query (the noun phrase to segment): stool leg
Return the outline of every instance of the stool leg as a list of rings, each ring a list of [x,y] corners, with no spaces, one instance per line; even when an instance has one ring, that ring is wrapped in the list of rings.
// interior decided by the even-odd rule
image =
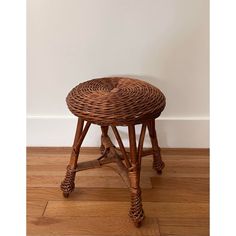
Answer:
[[[101,126],[102,133],[102,137],[103,136],[107,137],[108,135],[108,130],[109,126]],[[103,144],[102,145],[102,141],[101,143],[100,150],[101,154],[104,154],[105,148]]]
[[[130,182],[131,200],[131,207],[129,213],[129,215],[133,221],[136,227],[140,226],[142,221],[144,218],[144,212],[142,206],[141,192],[140,183],[140,171],[141,167],[140,167],[137,153],[136,142],[135,129],[134,125],[130,125],[129,127],[128,125],[129,134],[130,148],[130,152],[131,166],[129,169],[129,178]]]
[[[151,141],[152,145],[153,153],[154,151],[153,158],[153,168],[156,170],[158,174],[162,174],[162,169],[163,169],[165,165],[162,159],[160,151],[160,147],[159,147],[156,133],[155,126],[155,121],[153,118],[148,124],[148,128]]]
[[[75,185],[74,183],[76,172],[72,171],[76,168],[79,154],[81,145],[84,138],[88,130],[91,123],[87,122],[85,127],[83,131],[84,119],[83,121],[80,117],[78,120],[75,136],[71,155],[69,165],[68,163],[66,174],[64,179],[61,184],[61,189],[63,192],[63,196],[67,198],[69,195],[74,189]]]

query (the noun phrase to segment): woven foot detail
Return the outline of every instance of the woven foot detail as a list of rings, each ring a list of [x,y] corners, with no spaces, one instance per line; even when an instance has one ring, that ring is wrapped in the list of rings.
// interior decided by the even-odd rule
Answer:
[[[70,193],[74,190],[75,186],[74,181],[76,172],[73,172],[70,166],[68,164],[67,169],[67,171],[64,179],[62,183],[61,181],[61,189],[63,192],[64,197],[68,197]]]
[[[142,221],[144,218],[144,212],[142,207],[141,190],[132,189],[131,196],[131,209],[130,207],[129,215],[134,223],[136,227],[138,227],[140,226]]]
[[[159,175],[160,174],[162,173],[162,169],[165,167],[165,163],[161,160],[158,160],[154,159],[153,162],[153,169],[155,169]]]

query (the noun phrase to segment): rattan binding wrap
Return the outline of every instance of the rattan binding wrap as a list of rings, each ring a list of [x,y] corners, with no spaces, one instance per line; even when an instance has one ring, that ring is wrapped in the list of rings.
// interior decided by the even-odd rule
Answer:
[[[69,194],[70,193],[74,190],[75,186],[74,182],[75,178],[75,174],[77,173],[73,172],[73,171],[69,165],[68,164],[66,174],[64,180],[61,184],[61,186],[60,186],[62,191],[63,191],[64,196],[67,197]]]
[[[165,97],[159,89],[143,81],[135,79],[120,77],[110,77],[106,78],[102,78],[90,80],[80,84],[71,90],[66,99],[68,107],[73,114],[98,125],[120,125],[139,124],[146,120],[157,118],[163,110],[165,106]]]

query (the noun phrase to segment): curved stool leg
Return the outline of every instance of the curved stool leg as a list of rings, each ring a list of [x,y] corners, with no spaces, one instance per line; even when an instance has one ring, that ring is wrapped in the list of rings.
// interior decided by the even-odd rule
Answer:
[[[140,185],[140,167],[137,153],[136,144],[135,128],[134,125],[130,125],[129,127],[128,125],[129,132],[130,148],[130,152],[131,166],[129,169],[129,178],[130,182],[131,200],[131,207],[129,213],[129,215],[133,221],[136,227],[140,226],[142,221],[144,218],[144,212],[142,206],[141,190]]]
[[[102,133],[102,137],[103,136],[107,137],[108,135],[108,130],[109,126],[101,126]],[[101,154],[104,154],[105,148],[102,142],[101,143],[100,150]]]
[[[148,128],[151,141],[152,145],[153,153],[154,151],[153,158],[153,167],[157,172],[158,174],[162,174],[162,170],[165,166],[165,164],[162,160],[161,154],[160,151],[160,147],[159,147],[156,133],[155,126],[155,121],[153,118],[148,124]]]
[[[75,137],[74,140],[73,147],[71,155],[69,164],[68,164],[66,173],[65,177],[60,186],[63,193],[63,196],[67,198],[72,191],[74,190],[75,186],[74,182],[76,173],[74,170],[76,168],[79,154],[81,145],[84,138],[88,130],[91,123],[87,122],[85,127],[83,131],[84,119],[83,121],[80,117],[78,120]]]

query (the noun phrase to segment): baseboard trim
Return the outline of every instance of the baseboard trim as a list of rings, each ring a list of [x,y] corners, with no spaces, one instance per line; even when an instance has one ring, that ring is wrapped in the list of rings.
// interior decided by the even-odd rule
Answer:
[[[209,148],[209,117],[161,117],[156,120],[158,137],[160,146],[166,148]],[[76,117],[68,116],[27,116],[27,146],[35,146],[40,147],[71,146],[76,126]],[[84,141],[83,146],[86,147],[95,147],[100,145],[100,137],[101,133],[98,125],[92,125]],[[127,127],[118,127],[125,146],[128,146]],[[144,145],[146,147],[150,147],[150,141],[147,135]],[[140,125],[137,129],[137,135],[140,131]]]

